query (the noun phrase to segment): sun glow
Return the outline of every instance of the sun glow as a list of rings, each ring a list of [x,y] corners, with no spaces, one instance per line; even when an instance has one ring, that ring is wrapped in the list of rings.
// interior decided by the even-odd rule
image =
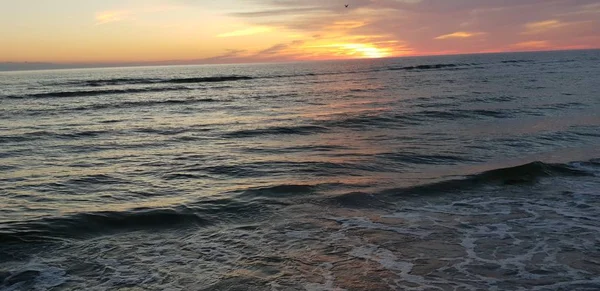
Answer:
[[[565,0],[561,1],[538,1],[524,6],[518,1],[465,1],[448,12],[448,1],[398,0],[344,1],[354,3],[345,8],[341,1],[235,0],[211,1],[176,0],[76,0],[44,1],[36,0],[0,1],[0,67],[4,63],[18,63],[25,67],[38,62],[56,63],[68,66],[77,65],[95,66],[114,65],[240,63],[397,57],[419,55],[464,54],[472,53],[600,48],[599,21],[600,5],[579,3],[592,1]]]
[[[219,34],[217,37],[222,38],[230,37],[249,36],[257,34],[270,32],[273,30],[272,28],[263,26],[264,27],[254,27],[233,31]]]
[[[367,44],[344,44],[339,47],[347,51],[350,55],[355,56],[361,56],[365,58],[381,58],[392,55],[389,49],[379,48],[373,45]]]
[[[349,43],[338,43],[336,44],[331,44],[312,46],[306,47],[307,51],[315,50],[319,51],[326,50],[330,54],[339,57],[364,58],[379,58],[388,57],[392,55],[392,49],[388,48],[380,48],[373,44]]]

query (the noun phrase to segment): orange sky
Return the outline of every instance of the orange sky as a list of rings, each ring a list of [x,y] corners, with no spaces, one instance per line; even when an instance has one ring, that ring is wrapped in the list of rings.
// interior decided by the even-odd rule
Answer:
[[[326,0],[248,0],[244,1],[220,0],[64,0],[57,1],[25,0],[14,1],[0,0],[0,62],[107,63],[219,63],[350,58],[371,58],[416,55],[566,49],[600,48],[600,0]]]

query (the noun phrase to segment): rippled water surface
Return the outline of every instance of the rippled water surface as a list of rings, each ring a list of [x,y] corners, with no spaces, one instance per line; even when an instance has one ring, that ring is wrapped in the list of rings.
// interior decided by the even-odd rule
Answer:
[[[0,73],[0,290],[390,290],[600,290],[600,51],[584,51],[500,54],[282,64],[124,68]]]

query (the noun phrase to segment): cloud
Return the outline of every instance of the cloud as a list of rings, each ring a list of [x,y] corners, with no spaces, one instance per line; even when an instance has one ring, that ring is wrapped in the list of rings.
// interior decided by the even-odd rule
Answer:
[[[254,56],[259,57],[272,56],[282,54],[289,54],[289,50],[288,52],[285,51],[296,46],[302,45],[305,42],[301,40],[297,40],[289,43],[282,43],[274,45],[266,49],[260,51],[254,54]]]
[[[349,30],[365,26],[366,22],[364,21],[352,20],[349,20],[345,21],[336,21],[324,28],[327,30]]]
[[[387,57],[392,55],[391,49],[387,48],[378,48],[375,44],[355,43],[341,43],[339,44],[331,44],[316,46],[311,47],[313,48],[326,49],[330,49],[329,52],[335,55],[341,56],[354,57],[377,58]]]
[[[248,51],[247,50],[239,49],[229,49],[231,50],[226,50],[226,52],[220,55],[204,59],[198,60],[201,63],[210,63],[221,62],[231,60],[235,60],[248,55]]]
[[[441,40],[457,38],[460,39],[465,38],[469,38],[485,34],[481,32],[468,32],[460,31],[458,32],[451,33],[449,34],[441,35],[437,37],[434,38],[437,40]]]
[[[526,41],[524,42],[520,42],[512,45],[512,47],[519,49],[544,49],[550,47],[550,43],[547,41]]]
[[[335,58],[343,56],[355,57],[396,56],[432,54],[488,52],[523,50],[568,48],[575,44],[590,47],[600,47],[600,40],[594,37],[600,29],[600,22],[592,11],[599,10],[598,0],[403,0],[247,0],[236,9],[228,6],[227,15],[247,24],[249,28],[225,33],[218,36],[225,37],[266,33],[252,27],[277,27],[277,32],[288,35],[294,35],[303,42],[291,44],[282,35],[278,44],[263,48],[262,53],[249,54],[257,58],[286,57],[296,59]]]
[[[264,26],[259,26],[261,27],[252,27],[244,29],[223,33],[216,36],[222,38],[233,37],[248,36],[272,31],[272,28]]]
[[[560,14],[560,16],[577,16],[593,14],[600,14],[600,3],[593,3],[591,4],[583,5],[576,10],[572,11],[565,12]]]
[[[579,18],[578,20],[573,21],[569,22],[557,20],[550,20],[535,22],[527,23],[525,26],[525,31],[521,32],[522,35],[532,35],[546,33],[557,33],[561,31],[567,33],[575,31],[579,33],[588,33],[584,30],[597,30],[600,23],[596,20],[588,20]]]
[[[315,7],[301,7],[297,8],[277,9],[258,10],[256,11],[244,12],[232,13],[231,16],[238,17],[252,18],[271,17],[292,15],[296,15],[309,12],[323,11],[323,8]]]
[[[124,10],[117,10],[115,11],[104,11],[96,13],[95,17],[97,26],[98,25],[105,24],[113,22],[117,22],[122,21],[126,19],[130,16],[131,12]]]
[[[544,21],[535,22],[527,23],[525,26],[526,31],[522,33],[525,34],[535,34],[543,32],[554,29],[560,28],[569,25],[568,23],[565,23],[558,20],[546,20]]]
[[[186,61],[188,63],[242,63],[262,61],[266,62],[271,61],[280,61],[292,59],[300,59],[302,55],[298,48],[305,42],[298,40],[289,42],[276,44],[265,49],[252,51],[244,49],[234,49],[226,50],[223,54],[208,58]]]
[[[178,10],[181,10],[185,7],[174,5],[163,4],[159,5],[145,5],[141,7],[128,6],[127,8],[121,9],[101,11],[95,14],[96,25],[125,21],[138,21],[142,18],[150,16],[164,15],[167,13],[171,13]]]

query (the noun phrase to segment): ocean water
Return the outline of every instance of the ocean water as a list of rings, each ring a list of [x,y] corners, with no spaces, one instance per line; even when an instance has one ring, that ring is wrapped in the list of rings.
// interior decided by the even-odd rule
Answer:
[[[0,73],[0,290],[600,290],[600,50],[582,51],[471,55],[304,63],[118,68]]]

